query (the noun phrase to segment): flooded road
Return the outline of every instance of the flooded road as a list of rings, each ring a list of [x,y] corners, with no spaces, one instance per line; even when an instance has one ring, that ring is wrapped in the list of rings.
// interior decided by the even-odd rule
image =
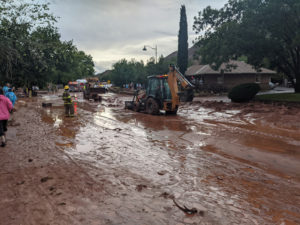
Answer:
[[[86,101],[79,97],[77,105],[77,117],[65,119],[62,100],[55,95],[18,102],[19,109],[14,116],[19,125],[10,127],[8,134],[9,142],[7,148],[0,151],[0,165],[2,169],[0,180],[0,220],[3,224],[34,224],[272,224],[300,224],[300,106],[267,105],[260,103],[237,104],[203,100],[183,104],[176,116],[153,116],[124,109],[124,101],[132,98],[108,93],[100,103]],[[199,213],[188,215],[175,206],[173,198],[179,205],[197,209]],[[41,108],[41,102],[50,102],[54,105],[49,108]]]

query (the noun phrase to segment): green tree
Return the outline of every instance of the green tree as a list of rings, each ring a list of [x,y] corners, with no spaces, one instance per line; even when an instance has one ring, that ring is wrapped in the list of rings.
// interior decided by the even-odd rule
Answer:
[[[51,73],[51,78],[48,82],[59,83],[67,83],[68,81],[72,81],[80,78],[89,77],[94,75],[94,64],[91,56],[86,54],[82,51],[78,51],[78,49],[73,45],[72,41],[67,41],[65,42],[61,42],[55,46],[55,48],[52,54],[53,56],[52,61],[53,65],[47,73]]]
[[[300,4],[299,0],[230,0],[225,6],[219,10],[213,9],[210,7],[205,8],[195,19],[193,28],[195,29],[196,33],[201,34],[204,30],[204,34],[200,35],[198,41],[201,56],[204,63],[209,63],[219,67],[222,62],[227,62],[231,59],[236,59],[240,56],[246,56],[248,63],[252,64],[258,69],[263,66],[269,67],[276,70],[280,73],[284,73],[290,80],[294,84],[295,92],[300,92]]]
[[[155,63],[154,58],[152,58],[147,62],[146,69],[148,76],[151,75],[167,74],[169,70],[169,64],[171,64],[171,61],[165,60],[163,56],[161,55],[157,63]],[[173,63],[174,65],[174,62]]]
[[[114,84],[118,86],[122,86],[124,84],[128,84],[132,82],[134,83],[139,82],[144,82],[146,74],[145,71],[143,62],[137,62],[137,61],[133,59],[130,61],[125,60],[127,59],[122,59],[113,65],[113,69],[111,73],[111,79]]]
[[[11,0],[0,1],[0,61],[2,65],[0,72],[0,76],[2,80],[13,81],[21,68],[26,68],[29,62],[24,59],[33,56],[38,60],[37,53],[33,51],[33,44],[31,43],[30,34],[37,26],[52,26],[56,20],[55,17],[48,13],[48,4],[35,4],[31,2],[23,3],[22,2]]]
[[[1,65],[0,72],[0,77],[2,82],[9,81],[19,86],[36,84],[43,87],[47,82],[63,83],[80,78],[94,75],[94,64],[91,56],[86,54],[82,51],[78,50],[72,41],[61,42],[60,35],[54,25],[56,18],[49,14],[48,4],[39,4],[38,1],[33,0],[26,3],[22,3],[16,0],[6,0],[0,2],[0,61]]]
[[[140,83],[146,85],[147,83],[147,77],[151,75],[167,74],[168,73],[170,61],[165,60],[163,56],[161,56],[156,64],[153,57],[148,61],[146,66],[143,61],[136,61],[134,58],[130,61],[123,59],[119,61],[113,65],[113,69],[109,72],[110,73],[101,79],[108,79],[112,81],[115,85],[120,86],[133,82],[134,83]]]
[[[181,73],[184,74],[187,69],[188,63],[188,39],[187,24],[186,9],[184,5],[182,5],[180,11],[180,25],[178,39],[178,47],[177,60],[177,64]]]

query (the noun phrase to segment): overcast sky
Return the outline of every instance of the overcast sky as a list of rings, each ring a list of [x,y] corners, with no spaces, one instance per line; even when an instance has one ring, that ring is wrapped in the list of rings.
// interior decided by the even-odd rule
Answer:
[[[84,51],[88,54],[92,55],[97,72],[101,72],[107,69],[110,69],[113,63],[123,58],[141,60],[147,61],[151,57],[155,56],[155,51],[150,49],[146,51],[141,51],[144,45],[157,46],[158,54],[166,56],[172,52],[177,50],[177,37],[179,29],[180,9],[181,5],[185,3],[188,23],[189,39],[189,48],[195,38],[195,33],[192,29],[193,19],[202,9],[209,5],[216,8],[222,7],[228,0],[50,0],[51,4],[50,8],[54,15],[60,17],[57,24],[63,40],[73,40],[78,49]]]

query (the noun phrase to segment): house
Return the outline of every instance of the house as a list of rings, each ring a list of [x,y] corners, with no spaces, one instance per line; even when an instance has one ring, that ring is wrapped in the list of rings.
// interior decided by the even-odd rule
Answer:
[[[244,83],[258,83],[262,89],[269,89],[269,84],[272,75],[276,74],[276,72],[268,69],[262,68],[257,71],[253,66],[246,63],[242,61],[236,61],[232,60],[227,63],[223,63],[218,70],[215,70],[210,67],[210,65],[194,65],[188,68],[185,74],[189,80],[191,80],[199,87],[204,86],[202,87],[209,86],[221,86],[227,89],[230,89],[235,86]]]

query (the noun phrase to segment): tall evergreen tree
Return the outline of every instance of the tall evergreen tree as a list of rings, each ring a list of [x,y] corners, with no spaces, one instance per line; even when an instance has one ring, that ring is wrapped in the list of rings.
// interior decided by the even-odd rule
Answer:
[[[187,69],[188,63],[188,40],[187,25],[187,21],[185,5],[183,5],[181,6],[180,15],[180,25],[178,39],[178,47],[177,60],[177,64],[181,73],[184,74]]]

